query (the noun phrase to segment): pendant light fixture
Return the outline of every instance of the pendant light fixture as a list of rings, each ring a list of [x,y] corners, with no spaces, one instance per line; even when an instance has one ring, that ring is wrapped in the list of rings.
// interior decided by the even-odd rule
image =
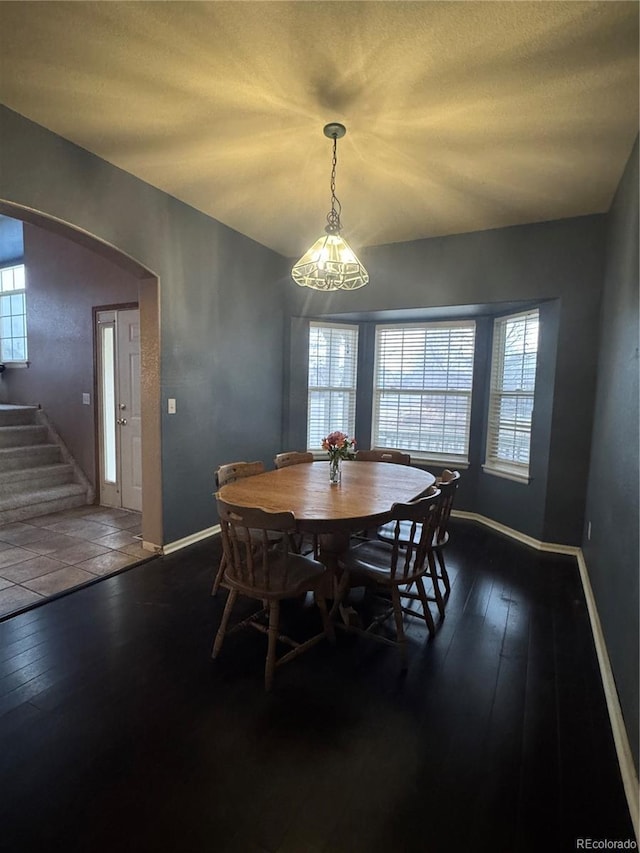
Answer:
[[[347,242],[340,234],[342,226],[340,220],[341,205],[335,194],[335,182],[337,159],[337,139],[345,136],[346,128],[341,123],[330,123],[323,128],[324,135],[333,140],[333,151],[331,181],[331,209],[327,216],[326,234],[320,237],[292,268],[292,278],[299,285],[323,291],[354,290],[366,285],[369,280],[368,274]]]

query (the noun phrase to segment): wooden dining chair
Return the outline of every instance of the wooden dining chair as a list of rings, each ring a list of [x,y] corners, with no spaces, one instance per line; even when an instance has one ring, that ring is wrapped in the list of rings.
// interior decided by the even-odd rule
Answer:
[[[355,461],[382,462],[387,462],[404,465],[410,465],[411,458],[409,454],[396,450],[389,450],[376,449],[372,450],[358,450],[355,455]],[[368,540],[375,536],[375,528],[373,529],[365,529],[354,533],[352,537],[356,540]]]
[[[339,569],[342,573],[340,590],[360,586],[385,593],[383,611],[370,619],[366,627],[352,624],[344,625],[345,630],[357,633],[371,639],[399,647],[403,671],[407,666],[407,646],[403,623],[403,613],[424,619],[430,635],[434,635],[435,627],[422,578],[429,567],[429,547],[437,527],[439,491],[434,485],[422,498],[408,504],[394,504],[390,514],[390,524],[394,532],[390,541],[370,540],[359,543],[340,556],[338,560]],[[422,605],[422,613],[402,604],[402,596],[414,584],[416,588],[416,596]],[[395,620],[396,634],[395,639],[374,632],[376,628],[388,620],[392,615]],[[407,533],[406,538],[401,538],[401,533]]]
[[[292,465],[307,463],[311,463],[315,460],[312,452],[291,451],[278,453],[274,459],[274,464],[277,469],[286,467]]]
[[[216,658],[220,652],[226,635],[240,628],[252,627],[268,635],[268,646],[265,668],[265,689],[271,689],[276,668],[300,655],[324,638],[334,641],[333,625],[329,617],[325,597],[326,568],[323,564],[309,557],[294,553],[291,548],[291,537],[295,532],[295,518],[291,512],[270,513],[262,509],[241,507],[228,504],[216,496],[226,560],[224,578],[229,594],[213,646],[212,657]],[[308,591],[313,593],[322,618],[323,630],[300,643],[280,632],[280,604],[282,600],[297,598]],[[245,596],[262,602],[263,608],[229,629],[229,620],[238,596]],[[290,646],[292,650],[277,658],[277,641]],[[279,538],[273,545],[273,533]],[[267,625],[263,619],[268,616]]]
[[[257,461],[249,462],[241,461],[222,465],[214,473],[216,487],[216,491],[223,486],[242,478],[251,476],[265,472],[265,467],[263,461]],[[223,580],[226,562],[224,551],[218,566],[212,587],[211,595],[215,597]]]
[[[432,545],[432,549],[436,555],[439,565],[440,571],[436,578],[443,581],[447,596],[450,592],[451,586],[444,558],[443,550],[449,542],[449,523],[456,493],[460,480],[460,472],[444,469],[441,475],[437,478],[436,484],[441,491],[441,496],[439,510],[438,525]]]
[[[376,449],[372,450],[358,450],[355,455],[356,461],[392,462],[396,464],[411,465],[411,459],[410,454],[397,450]]]
[[[443,550],[449,541],[449,522],[456,492],[460,481],[460,472],[444,469],[435,484],[440,491],[440,497],[438,507],[437,525],[431,543],[429,559],[429,567],[427,574],[431,580],[434,595],[428,599],[434,600],[438,608],[440,619],[444,618],[445,605],[451,590],[451,585],[444,558]],[[377,530],[378,538],[384,541],[392,541],[395,534],[395,527],[391,524],[385,524]],[[409,534],[409,524],[403,524],[400,530],[401,541],[407,541]],[[444,585],[444,595],[440,587],[440,580]],[[414,597],[412,593],[408,593],[409,597]],[[434,555],[439,565],[435,564]]]
[[[294,465],[311,463],[315,460],[312,451],[303,452],[299,451],[279,452],[274,459],[274,466],[278,469]],[[318,540],[317,535],[303,534],[298,533],[291,542],[298,553],[307,554],[313,554],[316,559],[318,558]]]

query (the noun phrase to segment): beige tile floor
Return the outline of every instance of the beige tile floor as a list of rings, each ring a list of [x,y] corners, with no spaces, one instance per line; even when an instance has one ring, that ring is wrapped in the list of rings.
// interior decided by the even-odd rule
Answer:
[[[0,619],[62,592],[114,573],[141,560],[154,556],[141,547],[141,513],[99,506],[85,506],[19,522],[13,522],[0,526]]]

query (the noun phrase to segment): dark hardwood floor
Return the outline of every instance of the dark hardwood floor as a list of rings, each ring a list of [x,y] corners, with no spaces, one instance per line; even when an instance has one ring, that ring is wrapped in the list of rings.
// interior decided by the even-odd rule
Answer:
[[[411,620],[410,671],[400,678],[396,650],[341,633],[335,648],[322,644],[277,672],[273,694],[263,693],[265,638],[251,631],[229,636],[218,661],[210,661],[210,647],[225,598],[208,596],[220,547],[215,539],[147,563],[0,623],[0,849],[19,853],[35,851],[157,851],[235,853],[435,853],[466,850],[505,853],[575,850],[577,838],[624,840],[633,836],[617,763],[584,599],[574,558],[538,553],[471,522],[455,521],[447,557],[453,584],[445,621],[430,643],[416,620]],[[288,618],[300,626],[314,615],[301,604],[288,607]]]

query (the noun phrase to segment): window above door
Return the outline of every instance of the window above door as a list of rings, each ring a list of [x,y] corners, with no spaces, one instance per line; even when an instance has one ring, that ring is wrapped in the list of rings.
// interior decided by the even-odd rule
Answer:
[[[22,264],[0,267],[0,361],[9,367],[26,366],[28,357],[26,315],[26,279],[25,266]]]

